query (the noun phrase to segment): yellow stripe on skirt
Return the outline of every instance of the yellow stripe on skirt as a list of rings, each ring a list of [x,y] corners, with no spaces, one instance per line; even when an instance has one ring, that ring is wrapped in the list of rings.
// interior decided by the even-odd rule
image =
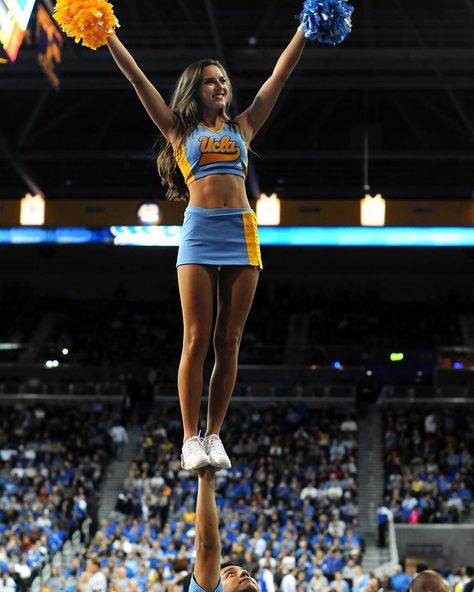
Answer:
[[[245,241],[250,265],[255,266],[261,269],[263,268],[258,235],[257,222],[255,213],[252,211],[244,211],[242,215],[244,230]]]

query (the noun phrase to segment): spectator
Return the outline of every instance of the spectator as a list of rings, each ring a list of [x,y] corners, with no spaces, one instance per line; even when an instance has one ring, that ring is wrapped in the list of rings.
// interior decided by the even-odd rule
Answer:
[[[273,572],[271,567],[271,563],[267,560],[265,560],[261,567],[259,572],[258,581],[260,589],[260,592],[275,592],[275,585]]]
[[[343,575],[341,571],[336,571],[334,575],[334,579],[331,583],[328,589],[332,592],[349,592],[349,584],[344,580]]]
[[[449,586],[446,580],[445,580],[436,572],[429,570],[422,570],[414,579],[410,587],[411,592],[449,592]]]
[[[426,434],[436,434],[437,429],[437,425],[436,416],[434,412],[430,412],[425,418],[424,425]]]
[[[466,587],[473,581],[474,571],[474,567],[470,566],[463,567],[461,578],[454,588],[454,592],[466,592]]]
[[[343,538],[346,526],[344,521],[340,519],[339,512],[334,510],[333,515],[333,519],[329,523],[328,528],[328,532],[335,538]]]
[[[401,565],[398,565],[395,569],[395,574],[391,575],[390,582],[391,588],[396,592],[407,592],[410,585],[411,579],[406,572],[404,572]]]
[[[110,430],[110,435],[112,442],[113,449],[115,458],[122,459],[123,451],[124,448],[128,442],[128,434],[126,429],[121,421],[117,418],[114,423]]]
[[[341,432],[350,432],[354,433],[357,432],[358,428],[357,423],[353,417],[349,416],[347,416],[342,422],[340,428]]]
[[[473,592],[474,590],[474,578],[471,574],[471,579],[465,584],[463,592]]]
[[[368,592],[384,592],[380,581],[376,576],[370,574],[369,579]]]
[[[321,567],[325,576],[331,581],[334,577],[336,572],[342,570],[344,566],[344,563],[341,557],[341,551],[335,547],[331,549],[329,554],[325,556],[323,561]]]
[[[347,582],[349,585],[350,590],[352,590],[353,582],[354,578],[356,574],[356,566],[355,562],[353,558],[349,558],[346,564],[343,569],[342,573],[343,577]]]
[[[316,568],[312,577],[309,582],[308,587],[308,592],[326,592],[329,584],[328,580],[323,574],[321,568]]]
[[[88,558],[86,570],[87,577],[84,589],[84,592],[107,592],[107,580],[102,570],[101,572],[101,566],[100,559],[96,556],[91,556]]]
[[[51,575],[47,582],[46,586],[49,592],[63,592],[65,584],[65,579],[61,575],[57,566],[53,565],[51,568]]]
[[[388,507],[386,503],[383,503],[377,510],[378,532],[378,546],[383,549],[387,544],[387,539],[389,519],[392,513]]]
[[[296,576],[298,572],[296,569],[292,569],[292,570],[285,574],[282,579],[279,588],[280,592],[296,592],[296,585],[297,583]]]
[[[369,575],[364,573],[360,565],[356,565],[354,569],[354,576],[353,581],[352,592],[368,592],[369,588]]]
[[[0,592],[16,592],[17,587],[15,581],[8,572],[4,571],[0,576]]]
[[[263,556],[259,560],[259,566],[261,569],[265,567],[269,569],[273,572],[276,570],[278,563],[276,559],[272,556],[272,552],[271,549],[266,549]]]
[[[111,583],[111,589],[115,592],[131,592],[130,581],[126,574],[126,570],[124,566],[118,567],[114,576]]]

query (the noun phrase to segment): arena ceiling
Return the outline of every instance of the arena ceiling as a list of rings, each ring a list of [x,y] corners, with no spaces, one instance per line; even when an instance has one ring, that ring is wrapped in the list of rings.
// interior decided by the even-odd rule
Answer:
[[[366,132],[369,139],[371,191],[402,199],[473,199],[474,179],[474,0],[354,0],[353,34],[342,46],[329,47],[310,42],[270,119],[252,145],[255,153],[249,193],[275,191],[288,198],[360,198],[363,184],[363,145]],[[51,198],[156,198],[165,195],[154,166],[153,146],[158,135],[131,88],[116,67],[106,48],[92,52],[66,40],[63,54],[60,91],[53,90],[38,65],[34,43],[21,49],[17,63],[0,66],[0,147],[4,153],[0,165],[0,198],[18,198],[31,182]],[[122,25],[119,35],[152,81],[167,98],[179,72],[189,63],[205,57],[219,57],[229,68],[240,108],[248,106],[295,29],[301,1],[265,0],[117,0],[114,7]]]

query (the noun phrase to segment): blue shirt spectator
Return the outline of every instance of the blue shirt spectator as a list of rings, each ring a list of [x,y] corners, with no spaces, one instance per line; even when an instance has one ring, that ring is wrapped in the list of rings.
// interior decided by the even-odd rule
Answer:
[[[349,585],[347,581],[343,579],[342,573],[336,570],[334,580],[330,584],[329,589],[333,592],[350,592]]]
[[[407,592],[411,583],[411,579],[406,572],[403,572],[401,566],[397,566],[395,574],[391,576],[390,581],[392,587],[395,592]]]
[[[344,566],[344,562],[342,558],[339,550],[332,549],[330,554],[325,556],[321,564],[321,568],[325,576],[330,578],[334,577],[335,573],[342,570]]]

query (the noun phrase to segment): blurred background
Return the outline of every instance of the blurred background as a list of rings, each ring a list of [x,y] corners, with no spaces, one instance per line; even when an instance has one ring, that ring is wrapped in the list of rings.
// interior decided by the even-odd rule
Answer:
[[[415,574],[427,567],[441,571],[454,592],[473,590],[474,384],[474,92],[473,0],[439,0],[354,1],[353,32],[340,47],[309,44],[267,124],[254,141],[247,190],[259,218],[264,268],[242,344],[238,379],[223,438],[235,464],[217,475],[224,557],[247,563],[264,592],[405,592]],[[0,0],[0,549],[0,591],[86,590],[90,573],[87,556],[106,577],[110,591],[186,592],[193,563],[195,481],[179,464],[181,433],[176,386],[182,327],[175,273],[176,252],[185,203],[167,203],[155,166],[160,136],[105,48],[89,51],[63,36],[50,16],[54,7],[48,0]],[[275,0],[248,2],[117,0],[118,34],[154,84],[167,99],[180,72],[190,63],[209,56],[220,59],[230,72],[235,94],[235,114],[249,105],[296,28],[300,2]]]

